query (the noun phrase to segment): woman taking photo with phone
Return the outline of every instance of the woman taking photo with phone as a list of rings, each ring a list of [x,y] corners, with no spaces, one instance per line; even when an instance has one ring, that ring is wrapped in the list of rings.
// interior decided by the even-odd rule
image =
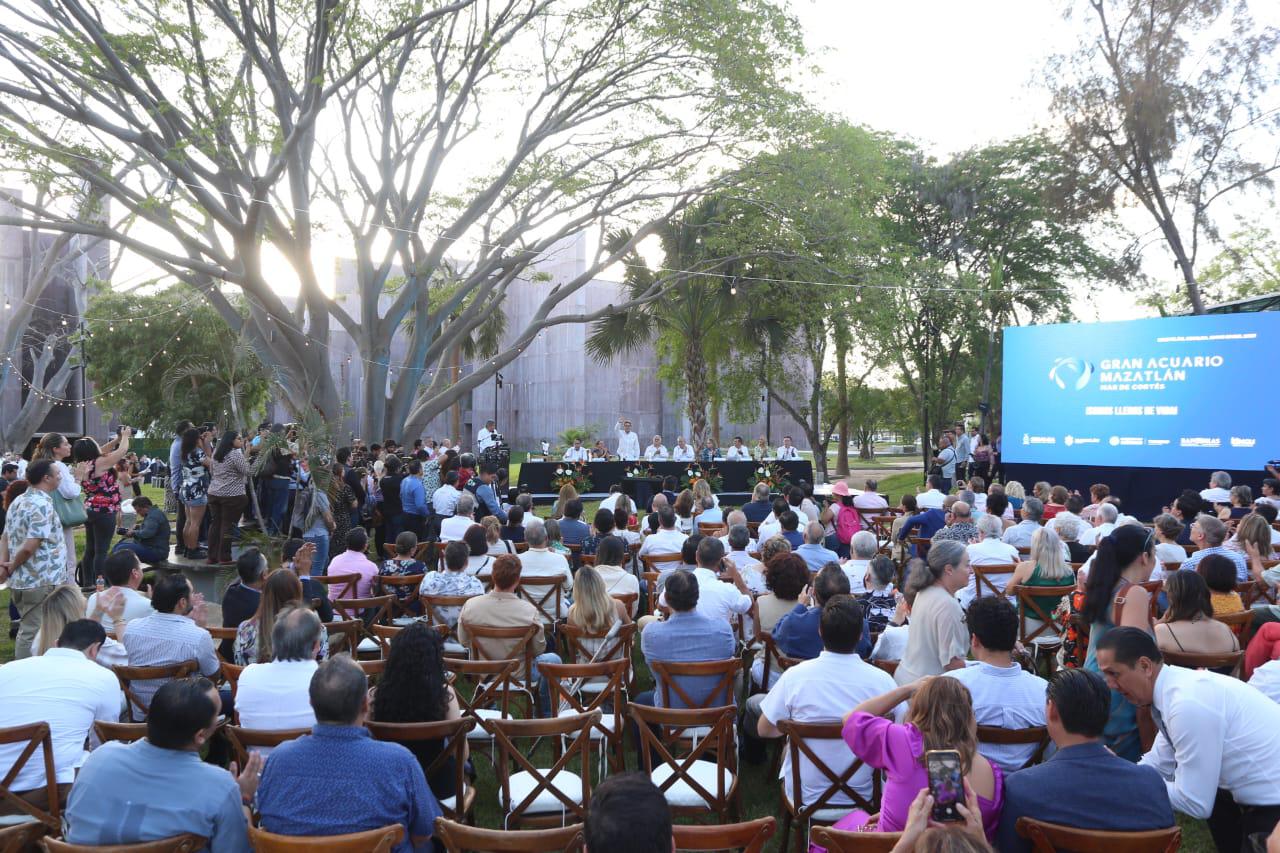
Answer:
[[[121,493],[114,466],[127,454],[132,429],[124,426],[116,440],[101,448],[94,439],[87,437],[76,440],[72,450],[72,457],[78,466],[76,471],[81,472],[87,518],[85,524],[86,538],[85,549],[81,564],[81,586],[92,586],[96,578],[105,573],[105,562],[109,553],[111,540],[116,531],[117,517],[121,507]]]

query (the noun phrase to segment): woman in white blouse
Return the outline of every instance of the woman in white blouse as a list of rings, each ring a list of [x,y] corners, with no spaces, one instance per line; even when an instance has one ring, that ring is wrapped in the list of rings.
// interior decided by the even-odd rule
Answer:
[[[91,463],[82,463],[76,466],[74,472],[64,461],[70,457],[72,446],[63,434],[50,432],[44,435],[35,448],[32,461],[43,459],[52,459],[61,470],[61,475],[57,489],[58,495],[70,503],[81,504],[82,499],[80,482]],[[67,560],[67,570],[65,582],[74,584],[77,559],[74,540],[74,528],[67,525],[64,529],[64,550]]]

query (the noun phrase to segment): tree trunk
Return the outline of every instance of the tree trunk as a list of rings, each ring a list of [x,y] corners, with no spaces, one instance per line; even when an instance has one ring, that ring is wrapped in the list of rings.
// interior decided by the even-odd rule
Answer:
[[[694,448],[699,448],[704,444],[707,431],[707,410],[709,390],[706,380],[706,367],[698,341],[690,339],[686,342],[685,353],[686,409],[691,428],[691,442]]]
[[[462,402],[460,398],[451,408],[451,429],[453,434],[450,438],[459,445],[463,446],[462,435]],[[459,381],[461,372],[461,349],[454,348],[451,369],[452,382],[455,384]]]
[[[711,422],[711,433],[717,448],[724,447],[721,438],[721,422],[720,411],[721,405],[717,395],[712,394],[710,414]]]
[[[850,436],[850,415],[848,401],[847,372],[846,366],[847,346],[843,336],[839,334],[835,335],[836,358],[836,374],[837,402],[841,412],[838,424],[838,445],[836,463],[836,476],[846,477],[850,473],[848,447]],[[863,441],[861,451],[862,455],[866,453],[866,442]]]
[[[362,435],[367,437],[367,441],[380,441],[388,434],[386,389],[389,369],[386,352],[380,352],[370,357],[362,351],[363,367],[362,410],[357,420]]]

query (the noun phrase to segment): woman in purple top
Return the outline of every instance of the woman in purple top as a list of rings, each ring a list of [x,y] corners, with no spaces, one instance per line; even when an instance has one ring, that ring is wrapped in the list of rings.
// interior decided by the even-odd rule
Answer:
[[[861,703],[844,719],[843,736],[851,751],[868,765],[886,773],[878,825],[867,831],[898,832],[905,828],[912,802],[929,781],[923,760],[927,750],[954,749],[960,753],[965,779],[976,793],[987,838],[994,839],[1004,801],[1004,782],[1001,768],[988,762],[977,750],[977,726],[968,689],[959,680],[942,677],[927,677]],[[869,815],[857,810],[835,824],[837,829],[863,830]],[[884,718],[904,701],[912,701],[905,722],[900,725]]]

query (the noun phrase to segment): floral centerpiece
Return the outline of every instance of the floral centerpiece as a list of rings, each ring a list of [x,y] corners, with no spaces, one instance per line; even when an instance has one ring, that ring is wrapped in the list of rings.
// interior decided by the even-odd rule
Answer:
[[[641,461],[635,461],[627,464],[624,470],[623,478],[632,479],[649,479],[657,477],[654,470],[648,463]]]
[[[763,482],[767,484],[771,491],[781,491],[787,489],[791,485],[784,468],[776,462],[770,461],[761,461],[756,464],[755,468],[748,478],[747,483],[753,490],[757,484]]]
[[[559,462],[554,470],[551,481],[554,487],[558,490],[567,485],[572,485],[579,495],[587,493],[591,490],[592,484],[586,463],[577,463]]]
[[[705,465],[695,462],[687,464],[680,478],[680,485],[682,489],[692,489],[698,481],[705,479],[710,487],[713,493],[720,491],[724,480],[713,465]]]

